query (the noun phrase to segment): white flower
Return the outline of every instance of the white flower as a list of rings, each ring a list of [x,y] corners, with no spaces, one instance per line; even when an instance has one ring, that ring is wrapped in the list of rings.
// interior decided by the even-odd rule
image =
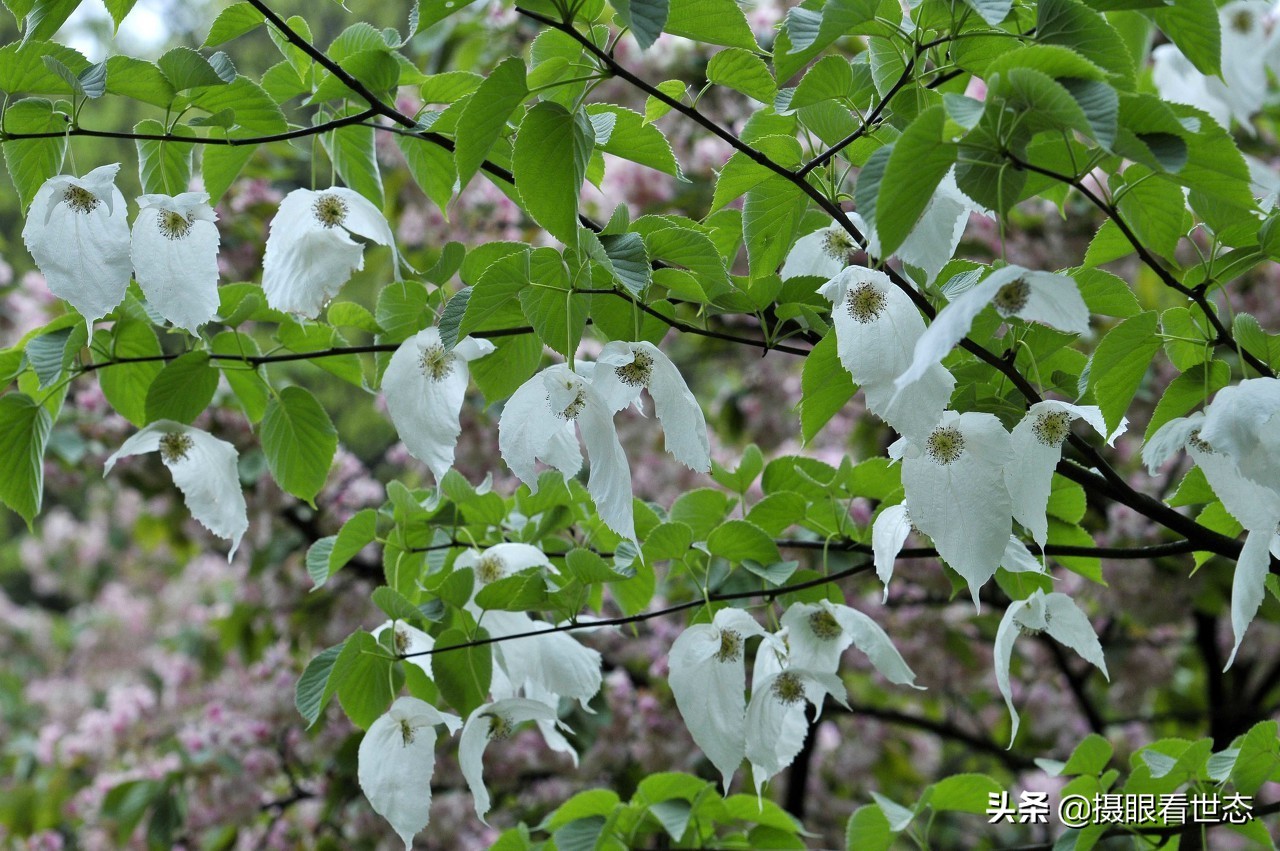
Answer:
[[[543,635],[528,635],[524,637],[495,643],[495,660],[501,667],[512,689],[523,689],[529,697],[551,695],[577,700],[585,708],[601,687],[601,658],[598,652],[581,644],[566,631],[555,631],[552,624],[531,618],[522,612],[490,610],[479,617],[479,625],[495,638],[545,631]]]
[[[1047,540],[1048,526],[1046,511],[1051,492],[1052,477],[1062,454],[1062,444],[1069,438],[1072,420],[1082,419],[1102,435],[1106,436],[1106,423],[1098,406],[1079,406],[1054,400],[1045,400],[1032,405],[1025,416],[1014,428],[1011,434],[1012,456],[1005,469],[1005,480],[1013,508],[1013,517],[1031,532],[1033,540],[1043,549]],[[1126,428],[1124,421],[1108,439],[1109,446]]]
[[[455,568],[469,568],[473,570],[476,582],[482,585],[491,583],[532,567],[543,567],[554,571],[554,568],[541,550],[529,544],[514,542],[505,542],[486,548],[483,553],[473,550],[468,550],[459,554],[455,561]]]
[[[82,178],[60,175],[50,178],[37,192],[30,207],[22,235],[51,292],[70,303],[90,323],[106,315],[123,300],[132,272],[129,254],[129,232],[125,200],[113,182],[121,164],[113,163],[93,170]]]
[[[145,427],[132,436],[106,460],[104,474],[108,474],[120,458],[159,450],[163,462],[169,469],[193,517],[215,535],[232,540],[228,560],[233,558],[240,541],[248,526],[246,503],[242,492],[237,468],[238,454],[234,446],[199,429],[168,420],[159,420]]]
[[[746,755],[752,766],[752,772],[759,797],[764,783],[793,762],[809,726],[804,709],[805,702],[812,704],[820,717],[824,698],[828,694],[847,709],[846,690],[839,678],[833,674],[788,667],[762,679],[754,686],[746,717]]]
[[[1004,480],[1004,469],[1011,459],[1010,437],[996,417],[985,413],[948,411],[924,440],[900,442],[893,452],[903,451],[902,476],[906,507],[916,528],[932,539],[941,557],[968,582],[976,606],[979,589],[993,575],[1003,559],[1011,532],[1012,505]]]
[[[877,575],[884,586],[884,600],[888,599],[888,585],[894,571],[896,560],[913,528],[905,503],[883,508],[875,520],[872,529],[872,542],[873,560]]]
[[[425,702],[412,697],[401,697],[394,702],[388,711],[370,725],[358,749],[358,782],[373,809],[386,819],[404,842],[407,851],[412,848],[414,835],[426,827],[430,817],[431,783],[435,760],[436,725],[444,724],[451,734],[462,724],[457,716],[440,712]]]
[[[392,651],[401,656],[409,656],[406,660],[423,670],[428,677],[433,677],[430,652],[434,647],[434,637],[402,621],[394,621],[388,620],[370,632],[375,641],[386,629],[394,629]]]
[[[794,667],[821,673],[838,673],[840,656],[851,644],[866,655],[876,669],[892,683],[916,687],[915,676],[884,630],[867,615],[852,608],[823,600],[815,604],[797,603],[791,605],[780,620],[787,629],[790,649],[789,662]]]
[[[381,211],[357,192],[343,187],[334,187],[321,191],[297,189],[287,194],[271,222],[263,263],[263,286],[269,307],[314,319],[354,272],[363,268],[363,246],[351,238],[353,234],[392,248],[395,279],[399,280],[399,259],[391,230]]]
[[[621,537],[634,541],[630,468],[613,423],[613,413],[591,381],[562,364],[556,364],[541,371],[516,390],[504,406],[499,422],[499,448],[504,461],[533,492],[537,489],[536,459],[548,463],[567,477],[575,475],[581,466],[582,458],[574,432],[575,422],[580,429],[591,463],[588,489],[601,520]]]
[[[465,337],[451,350],[445,350],[437,327],[429,327],[403,342],[392,356],[383,377],[382,388],[391,419],[410,454],[427,464],[439,482],[453,464],[455,447],[461,431],[459,418],[469,379],[468,363],[494,351],[494,345],[487,340]]]
[[[669,656],[669,683],[678,708],[694,741],[721,774],[726,793],[745,754],[745,652],[747,639],[762,636],[765,632],[750,615],[739,609],[725,608],[716,613],[710,624],[696,624],[687,628],[673,643]]]
[[[467,720],[460,737],[458,759],[464,777],[473,795],[475,811],[481,821],[487,823],[485,817],[490,808],[490,797],[483,781],[483,754],[490,741],[509,738],[519,724],[533,720],[558,724],[556,710],[539,701],[522,698],[506,698],[480,706],[474,710]],[[559,724],[562,729],[569,730],[565,725]]]
[[[910,366],[913,350],[926,328],[920,313],[909,297],[881,271],[849,266],[819,288],[819,293],[833,303],[832,319],[837,337],[838,357],[855,382],[862,387],[867,407],[901,433],[919,436],[934,426],[948,404],[955,382],[953,376],[939,364],[933,364],[907,394],[894,398],[894,379]]]
[[[1012,726],[1010,748],[1017,734],[1020,720],[1013,704],[1010,686],[1010,664],[1014,640],[1021,633],[1035,634],[1043,631],[1062,644],[1072,649],[1084,659],[1100,669],[1105,677],[1109,678],[1102,649],[1095,632],[1087,617],[1066,594],[1055,592],[1047,594],[1037,589],[1030,597],[1012,602],[1005,612],[996,634],[993,650],[997,684],[1011,715]]]
[[[168,321],[195,334],[200,326],[211,319],[219,306],[217,257],[220,240],[215,213],[208,203],[208,193],[189,192],[173,196],[152,193],[138,197],[140,209],[132,230],[131,256],[135,277],[151,305]]]
[[[860,247],[839,224],[833,224],[804,236],[797,240],[784,262],[781,271],[781,276],[784,280],[802,276],[829,278],[837,274],[852,262]]]
[[[668,451],[681,463],[699,473],[710,470],[710,452],[705,419],[699,403],[670,359],[650,342],[611,342],[606,345],[597,360],[592,377],[592,382],[612,412],[617,412],[637,401],[642,389],[647,389],[654,402],[656,415],[662,427]]]
[[[1064,275],[1030,270],[1010,265],[991,273],[986,279],[959,295],[940,311],[916,343],[910,368],[896,378],[895,386],[899,391],[922,378],[932,365],[939,363],[968,332],[975,317],[990,303],[1002,317],[1015,317],[1040,323],[1069,333],[1086,334],[1089,330],[1089,313],[1074,279]]]
[[[1243,475],[1280,494],[1280,378],[1257,378],[1245,380],[1220,390],[1206,409],[1200,438],[1235,461]]]
[[[490,691],[494,701],[520,696],[521,692],[528,699],[540,702],[554,709],[558,707],[560,697],[537,684],[526,680],[522,688],[515,688],[500,666],[493,669]],[[534,720],[547,745],[552,751],[566,754],[571,760],[574,767],[578,765],[578,753],[558,728],[564,726],[554,717],[550,719],[544,718],[535,718]]]

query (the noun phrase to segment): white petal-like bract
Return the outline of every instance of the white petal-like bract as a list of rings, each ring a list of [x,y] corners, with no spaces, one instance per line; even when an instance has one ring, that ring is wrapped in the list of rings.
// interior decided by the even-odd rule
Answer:
[[[780,622],[787,627],[790,647],[789,665],[820,673],[838,673],[841,654],[851,645],[863,652],[882,675],[895,684],[915,686],[915,676],[882,628],[867,615],[855,609],[825,600],[813,604],[793,603],[784,614]]]
[[[798,728],[800,744],[808,725],[804,710],[804,702],[812,703],[820,716],[823,699],[828,695],[847,707],[845,686],[836,675],[790,667],[763,679],[754,686],[746,717],[746,756],[751,763],[758,796],[764,783],[792,762],[800,748],[795,735]]]
[[[106,315],[123,301],[132,272],[130,257],[130,235],[124,198],[113,182],[121,164],[113,163],[93,170],[82,178],[59,174],[45,182],[34,196],[22,233],[23,239],[53,294],[67,301],[90,323]]]
[[[388,629],[394,629],[393,649],[398,655],[407,656],[406,660],[423,670],[429,678],[433,675],[429,651],[433,650],[435,641],[432,636],[402,621],[392,621],[388,620],[369,632],[375,640]]]
[[[238,474],[238,454],[234,446],[199,429],[168,420],[161,420],[150,424],[129,438],[106,460],[104,474],[109,473],[120,458],[158,450],[164,463],[169,469],[193,517],[211,532],[233,542],[227,560],[233,558],[240,541],[248,526],[247,509]]]
[[[469,379],[468,362],[493,352],[495,346],[487,340],[465,337],[451,350],[445,350],[438,328],[430,327],[404,341],[392,356],[383,377],[382,390],[391,419],[410,454],[427,464],[439,482],[452,465],[456,444],[461,431],[459,418]]]
[[[884,586],[884,600],[888,598],[888,586],[893,573],[897,557],[913,528],[905,504],[898,504],[884,508],[876,518],[872,530],[872,547],[874,564],[877,574]]]
[[[555,709],[545,703],[524,698],[505,698],[479,706],[468,718],[460,736],[458,758],[463,775],[473,795],[475,812],[483,823],[490,808],[490,797],[483,781],[483,754],[490,742],[508,738],[519,724],[533,720],[554,723],[558,720]]]
[[[497,581],[532,567],[543,567],[550,570],[555,570],[542,550],[529,544],[514,542],[504,542],[487,548],[482,552],[468,550],[459,554],[455,561],[455,568],[471,568],[474,572],[477,589],[481,586]]]
[[[479,623],[493,638],[547,631],[542,635],[533,635],[494,644],[496,661],[502,668],[512,686],[517,689],[525,688],[527,683],[532,683],[541,689],[557,696],[577,700],[585,707],[602,685],[600,652],[580,644],[570,633],[563,631],[551,632],[552,624],[533,619],[521,612],[486,611]]]
[[[783,280],[803,276],[830,278],[850,264],[859,247],[840,225],[833,224],[799,238],[785,259],[781,271]]]
[[[220,241],[215,212],[208,204],[209,196],[203,192],[189,192],[173,196],[154,194],[141,196],[138,201],[141,208],[132,229],[131,258],[135,276],[149,303],[168,321],[195,334],[200,326],[213,318],[219,306],[217,257]]]

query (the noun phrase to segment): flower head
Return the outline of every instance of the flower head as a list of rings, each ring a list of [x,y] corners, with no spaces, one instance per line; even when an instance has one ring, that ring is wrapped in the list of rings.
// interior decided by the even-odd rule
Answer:
[[[195,334],[200,326],[214,317],[219,304],[217,255],[220,241],[215,213],[208,203],[208,193],[190,192],[174,196],[156,194],[144,195],[137,199],[141,208],[132,229],[131,257],[135,276],[147,299],[166,320]]]
[[[861,248],[841,226],[834,224],[810,233],[798,239],[785,259],[780,275],[784,280],[795,277],[806,276],[830,278],[854,262]]]
[[[823,600],[814,604],[794,603],[784,614],[781,620],[789,635],[790,665],[815,672],[838,673],[840,656],[851,644],[864,653],[880,673],[895,684],[914,686],[915,675],[897,651],[888,635],[867,615],[850,607]]]
[[[392,248],[395,279],[399,281],[399,260],[391,230],[381,211],[357,192],[343,187],[334,187],[321,191],[297,189],[286,195],[271,223],[263,264],[263,288],[270,307],[311,318],[318,316],[325,303],[337,293],[353,272],[363,268],[363,247],[351,238],[353,234]]]
[[[132,271],[127,211],[123,196],[113,183],[121,164],[113,163],[93,170],[82,178],[59,174],[45,182],[34,196],[22,233],[24,241],[44,277],[51,292],[68,302],[91,323],[107,314],[123,300]]]
[[[758,795],[766,781],[791,764],[802,746],[809,726],[803,705],[811,703],[820,716],[824,698],[828,695],[847,708],[845,687],[837,675],[791,667],[786,667],[754,683],[746,717],[746,756],[751,764]]]
[[[494,582],[533,567],[541,567],[554,570],[546,555],[538,548],[528,544],[515,542],[504,542],[490,547],[481,552],[470,550],[460,553],[455,561],[455,568],[472,568],[477,582],[482,585]]]
[[[392,356],[383,377],[382,387],[391,419],[410,454],[427,464],[439,481],[452,466],[457,440],[461,432],[459,418],[468,382],[468,363],[492,352],[495,346],[487,340],[466,337],[446,352],[437,327],[430,327],[404,341]]]
[[[462,725],[458,716],[440,712],[424,701],[411,697],[401,697],[394,702],[388,711],[369,726],[358,748],[358,782],[373,809],[387,820],[405,844],[406,851],[412,848],[414,835],[426,827],[430,818],[431,780],[434,771],[436,726],[443,724],[452,733]]]
[[[106,460],[104,474],[109,473],[120,458],[159,450],[162,461],[169,469],[193,517],[214,534],[231,540],[232,544],[227,560],[232,558],[248,525],[246,503],[241,489],[237,465],[239,456],[233,445],[197,428],[166,420],[160,420],[147,426],[132,436]]]
[[[393,630],[392,641],[392,649],[398,656],[407,656],[407,661],[415,665],[425,672],[428,677],[432,676],[431,656],[429,652],[434,648],[434,637],[402,621],[392,621],[388,620],[369,633],[376,641],[383,632],[389,629]]]
[[[483,755],[490,742],[508,739],[519,724],[530,721],[540,721],[557,725],[563,730],[569,729],[557,720],[556,710],[545,703],[524,698],[504,698],[491,703],[484,704],[474,710],[468,718],[460,736],[458,758],[461,769],[473,796],[475,812],[483,823],[490,808],[490,797],[483,781]]]

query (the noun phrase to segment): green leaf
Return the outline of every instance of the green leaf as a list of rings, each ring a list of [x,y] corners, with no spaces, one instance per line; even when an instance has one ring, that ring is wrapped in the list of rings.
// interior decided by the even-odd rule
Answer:
[[[568,357],[576,350],[581,340],[590,309],[591,296],[572,294],[570,283],[562,261],[555,252],[544,253],[546,249],[535,252],[532,257],[530,283],[519,291],[518,298],[523,313],[544,344]]]
[[[311,571],[310,552],[308,554],[308,570],[317,588],[321,586],[352,559],[366,546],[376,540],[377,514],[376,509],[366,508],[358,512],[343,524],[338,534],[322,540],[332,540],[321,570]]]
[[[707,538],[707,547],[711,554],[722,557],[734,563],[739,563],[748,559],[767,565],[782,561],[777,547],[772,538],[761,529],[748,521],[730,519],[711,531]]]
[[[35,0],[29,4],[24,4],[27,8],[23,25],[23,45],[35,40],[48,39],[56,33],[80,4],[81,0]]]
[[[175,47],[163,54],[157,61],[158,66],[175,90],[180,92],[195,88],[209,86],[221,86],[227,84],[206,58],[193,49],[185,47]]]
[[[461,629],[451,628],[440,634],[434,643],[437,650],[449,647],[459,648],[436,653],[432,658],[432,670],[441,694],[460,715],[466,717],[486,700],[491,684],[493,648],[489,645],[467,646],[471,640]],[[477,629],[474,638],[478,640],[489,637],[483,629]]]
[[[1123,318],[1127,318],[1141,312],[1141,306],[1129,285],[1125,280],[1111,273],[1096,269],[1081,269],[1070,272],[1077,284],[1081,295],[1091,313]]]
[[[410,29],[415,35],[425,30],[460,10],[472,4],[476,0],[414,0],[409,19],[410,23]]]
[[[425,285],[415,281],[402,281],[385,286],[380,290],[375,311],[375,319],[383,330],[382,341],[395,343],[401,342],[430,324],[429,295]]]
[[[156,334],[150,325],[142,321],[126,317],[118,321],[113,332],[112,358],[121,360],[154,357],[155,361],[128,362],[120,363],[98,370],[100,386],[106,399],[119,413],[136,426],[141,427],[147,424],[146,409],[149,386],[162,370],[162,363],[159,359],[162,353]]]
[[[192,169],[192,145],[179,142],[148,140],[136,140],[139,162],[139,175],[144,192],[176,195],[185,191],[190,181]],[[162,123],[153,119],[147,119],[135,124],[134,131],[141,134],[174,136],[182,138],[195,138],[194,132],[184,125],[176,124],[167,131]]]
[[[722,491],[709,488],[699,488],[684,494],[673,503],[669,512],[669,521],[673,523],[682,523],[689,527],[694,541],[705,541],[709,533],[728,513],[732,499]]]
[[[1239,752],[1231,771],[1231,779],[1239,793],[1245,795],[1255,795],[1266,782],[1275,779],[1276,770],[1280,768],[1280,741],[1277,737],[1277,722],[1272,720],[1257,723],[1240,739]]]
[[[199,89],[191,92],[192,105],[212,115],[217,115],[228,110],[234,113],[235,129],[231,136],[244,136],[281,133],[290,128],[277,102],[258,84],[240,74],[231,82]]]
[[[924,111],[909,125],[895,144],[886,164],[875,206],[875,224],[882,256],[889,256],[903,243],[928,205],[939,183],[956,161],[957,146],[943,138],[946,119],[944,108],[938,104]]]
[[[166,419],[188,424],[209,407],[218,386],[219,371],[211,367],[209,353],[193,350],[165,364],[148,388],[146,399],[146,417],[148,422]]]
[[[630,28],[641,50],[647,50],[661,34],[668,19],[670,0],[611,0],[613,6],[626,26]]]
[[[636,233],[624,233],[597,237],[608,259],[610,268],[616,280],[624,286],[632,295],[639,296],[643,294],[651,282],[651,269],[649,257],[643,239]]]
[[[375,154],[374,129],[368,126],[353,125],[339,128],[323,135],[321,139],[343,183],[361,194],[380,209],[384,203],[383,186],[380,171]],[[350,114],[359,110],[350,108],[341,114]]]
[[[389,619],[417,623],[421,623],[422,613],[409,599],[393,588],[385,585],[374,589],[371,595],[371,599],[374,603]],[[395,651],[393,640],[391,650]]]
[[[644,123],[649,124],[666,115],[672,108],[667,102],[655,96],[651,95],[646,98],[644,114]],[[667,97],[677,102],[683,101],[687,86],[682,80],[668,80],[657,85],[655,89]]]
[[[42,390],[56,382],[63,373],[68,341],[73,331],[72,327],[66,327],[36,337],[28,342],[25,349],[26,356],[29,364],[36,374],[39,381],[38,387]]]
[[[526,84],[526,70],[523,60],[517,57],[509,57],[499,64],[477,89],[460,115],[455,135],[456,146],[455,157],[459,190],[465,187],[480,168],[493,145],[501,135],[512,114],[528,95]]]
[[[43,487],[43,459],[45,447],[52,427],[52,418],[45,408],[24,394],[10,393],[0,398],[0,501],[23,517],[29,529],[33,529],[32,523],[41,506]]]
[[[765,104],[772,104],[777,92],[777,86],[772,74],[763,60],[753,52],[739,48],[729,48],[714,55],[707,64],[706,77],[709,82],[730,88]]]
[[[218,14],[203,45],[205,47],[217,46],[252,31],[262,24],[265,19],[263,13],[247,2],[235,2],[223,9]]]
[[[850,818],[846,826],[846,848],[850,851],[888,851],[893,847],[897,834],[891,830],[889,822],[882,809],[874,804],[858,808]]]
[[[312,504],[315,497],[324,484],[337,447],[337,434],[325,410],[308,391],[299,386],[285,387],[268,405],[260,431],[262,446],[272,475],[282,489]]]
[[[29,206],[39,188],[50,178],[59,173],[66,145],[65,135],[54,138],[4,141],[1,146],[7,170],[24,208]],[[65,116],[55,112],[51,103],[45,99],[27,98],[12,103],[4,113],[4,127],[9,132],[36,133],[65,131],[67,125]]]
[[[564,244],[571,246],[577,245],[578,199],[593,146],[594,133],[584,114],[573,115],[557,103],[541,102],[527,112],[516,138],[513,157],[513,171],[517,188],[525,209],[533,219]]]
[[[701,42],[729,47],[738,47],[753,51],[759,49],[742,8],[733,0],[676,0],[670,8],[665,28],[666,32]]]
[[[496,348],[494,352],[470,364],[471,376],[477,387],[488,402],[505,399],[536,372],[541,362],[542,343],[535,334],[527,334],[496,339]]]
[[[1089,375],[1089,386],[1103,413],[1109,433],[1115,430],[1133,398],[1161,344],[1158,334],[1158,317],[1154,311],[1148,311],[1125,320],[1110,331],[1101,341],[1091,360]]]
[[[582,548],[574,548],[565,556],[565,571],[567,575],[575,579],[584,585],[589,585],[624,581],[629,578],[618,573],[598,554],[590,550]]]
[[[453,154],[440,145],[416,137],[396,135],[395,140],[405,158],[410,174],[426,196],[447,216],[447,206],[451,198],[456,177]]]
[[[238,363],[219,358],[223,375],[232,389],[244,410],[247,418],[252,423],[260,422],[265,412],[270,396],[270,389],[257,369],[242,361]],[[251,357],[261,354],[257,344],[250,336],[233,331],[222,331],[211,342],[211,353],[239,357]]]
[[[659,128],[646,122],[640,114],[631,110],[610,104],[594,104],[588,107],[588,114],[593,118],[611,116],[615,124],[608,140],[599,146],[600,151],[641,164],[679,179],[684,179],[669,142]]]
[[[807,443],[812,440],[826,423],[849,402],[857,390],[848,372],[838,360],[836,336],[834,329],[827,333],[806,357],[802,371],[800,414],[802,439]]]
[[[201,155],[201,171],[206,191],[210,193],[210,204],[216,204],[235,181],[243,167],[253,155],[256,149],[254,145],[227,146],[219,145],[205,145]]]
[[[156,64],[124,55],[115,55],[106,59],[106,92],[127,97],[152,105],[165,108],[174,100],[176,93],[171,83]]]
[[[484,610],[526,611],[544,607],[547,603],[547,582],[539,570],[522,572],[484,585],[477,593],[474,599],[475,605]]]
[[[0,48],[0,89],[12,94],[23,93],[37,93],[70,95],[73,89],[64,78],[50,69],[44,62],[45,57],[52,57],[76,75],[90,66],[89,61],[76,50],[56,43],[33,39],[20,43],[11,43]]]
[[[1040,0],[1036,8],[1036,40],[1041,44],[1062,46],[1073,50],[1116,76],[1120,84],[1128,88],[1134,84],[1134,59],[1121,36],[1105,17],[1078,0]]]
[[[953,811],[983,814],[988,812],[989,796],[993,794],[997,795],[1005,789],[992,778],[984,774],[969,773],[950,776],[934,784],[932,793],[928,801],[928,806],[937,811]]]
[[[1116,176],[1112,177],[1113,193],[1119,196],[1118,208],[1122,217],[1134,232],[1140,243],[1166,259],[1173,259],[1178,245],[1186,230],[1185,196],[1180,186],[1140,165],[1135,164],[1126,169],[1122,181]]]
[[[645,538],[642,548],[645,563],[664,560],[683,558],[693,541],[693,530],[683,522],[665,522],[652,529]]]
[[[326,696],[328,680],[336,662],[344,647],[345,642],[326,649],[310,660],[296,685],[295,692],[295,705],[299,713],[307,722],[308,728],[316,722],[330,695]]]
[[[113,21],[115,28],[117,31],[121,23],[137,2],[137,0],[104,0],[107,9]]]
[[[348,638],[334,661],[329,680],[321,697],[322,705],[335,691],[345,713],[356,726],[366,729],[385,712],[396,695],[392,684],[396,662],[368,632],[358,631]]]
[[[1216,3],[1212,0],[1180,0],[1176,3],[1153,9],[1149,13],[1152,19],[1195,67],[1205,76],[1218,76],[1221,69],[1221,30]]]
[[[1012,0],[964,0],[965,4],[972,8],[988,25],[995,26],[1001,23],[1008,15],[1012,7]]]
[[[1097,734],[1091,734],[1081,740],[1059,773],[1063,776],[1088,775],[1099,775],[1105,770],[1113,754],[1112,745],[1104,738]]]
[[[794,240],[795,234],[808,206],[808,196],[791,181],[780,176],[773,176],[747,191],[742,216],[743,233],[751,274],[756,277],[773,274],[782,263]]]

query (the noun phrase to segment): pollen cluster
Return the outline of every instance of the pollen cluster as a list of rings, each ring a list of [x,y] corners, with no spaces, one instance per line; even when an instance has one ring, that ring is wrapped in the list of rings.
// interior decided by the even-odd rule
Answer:
[[[963,454],[965,447],[965,439],[961,431],[956,426],[941,426],[934,429],[926,441],[926,451],[931,460],[944,465],[950,464],[956,460]]]
[[[176,240],[184,238],[190,233],[192,226],[192,221],[176,211],[166,210],[159,215],[158,225],[162,234],[170,240]]]
[[[455,356],[452,352],[446,352],[442,345],[437,344],[425,347],[421,351],[419,359],[419,365],[424,376],[429,380],[438,382],[451,374],[454,366]]]
[[[888,303],[884,293],[873,284],[866,282],[849,291],[846,302],[848,314],[855,320],[861,324],[866,324],[879,318]]]
[[[63,195],[63,200],[70,208],[79,213],[88,214],[98,207],[102,202],[93,193],[79,186],[71,185],[66,188]]]
[[[643,387],[647,385],[652,373],[653,357],[644,351],[635,351],[633,361],[629,364],[615,368],[616,375],[622,383],[632,387]]]
[[[506,565],[501,557],[492,553],[485,553],[480,559],[475,568],[476,577],[483,583],[489,583],[502,579],[506,571]]]
[[[772,686],[772,691],[774,695],[781,703],[789,705],[797,703],[803,700],[805,696],[804,685],[803,681],[799,675],[790,671],[785,671],[776,678]]]
[[[497,740],[509,738],[512,734],[514,730],[514,725],[509,718],[497,713],[492,713],[488,715],[490,723],[488,737],[491,740]]]
[[[337,195],[330,193],[322,193],[315,200],[313,206],[313,213],[316,219],[326,228],[330,228],[343,224],[349,209],[346,201]]]
[[[809,626],[817,638],[824,641],[833,641],[841,636],[843,629],[829,610],[822,608],[811,613],[808,619]]]
[[[1060,447],[1070,433],[1071,415],[1065,411],[1051,411],[1038,414],[1032,425],[1032,433],[1040,443],[1050,447]]]
[[[415,731],[407,719],[403,719],[399,723],[401,736],[405,747],[413,743],[415,738]]]
[[[1200,430],[1196,429],[1190,433],[1187,439],[1187,443],[1193,448],[1201,452],[1208,453],[1212,453],[1214,450],[1211,444],[1204,440],[1200,436]]]
[[[1003,316],[1015,315],[1025,307],[1028,301],[1031,289],[1029,283],[1022,277],[1001,287],[995,295],[993,303],[999,313]]]
[[[827,232],[823,240],[822,251],[830,258],[847,263],[856,246],[847,234],[837,229],[832,229]]]
[[[720,631],[720,647],[715,656],[716,660],[721,663],[736,662],[742,658],[743,640],[741,634],[734,630],[726,629]]]
[[[408,650],[409,642],[409,638],[408,634],[405,630],[397,628],[393,632],[393,644],[394,650],[397,655],[402,655]]]
[[[1237,32],[1243,35],[1249,34],[1254,29],[1254,20],[1253,13],[1246,9],[1242,9],[1235,12],[1231,19],[1230,26]]]
[[[1041,634],[1049,625],[1051,618],[1051,613],[1045,610],[1044,614],[1045,628],[1037,628],[1029,627],[1024,624],[1019,624],[1019,630],[1022,635],[1033,636]]]
[[[575,420],[585,407],[586,403],[586,390],[579,388],[573,400],[561,411],[556,414],[561,418],[567,420]]]
[[[185,433],[169,433],[161,436],[159,451],[164,462],[171,464],[186,459],[189,451],[194,445],[193,439]]]

